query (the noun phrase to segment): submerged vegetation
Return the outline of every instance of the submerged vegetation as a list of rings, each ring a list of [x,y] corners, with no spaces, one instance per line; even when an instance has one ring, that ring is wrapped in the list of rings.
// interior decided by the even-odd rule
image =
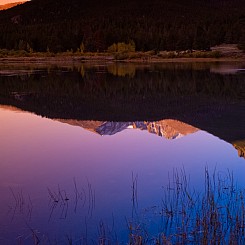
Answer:
[[[231,172],[223,173],[215,172],[212,174],[205,168],[204,191],[201,192],[192,187],[184,171],[173,171],[173,175],[169,177],[169,184],[164,187],[164,194],[160,210],[154,210],[155,215],[160,215],[162,219],[158,235],[150,238],[147,234],[147,228],[142,226],[136,222],[130,229],[130,244],[190,244],[243,244],[245,237],[245,193],[243,189],[238,187],[235,182]]]
[[[150,207],[139,208],[140,199],[138,196],[138,189],[140,185],[138,181],[138,175],[132,175],[131,194],[132,213],[130,217],[126,217],[124,223],[125,227],[119,227],[120,230],[127,228],[123,236],[123,240],[118,239],[117,232],[119,232],[102,221],[98,223],[98,230],[97,237],[89,237],[94,232],[89,231],[85,219],[86,229],[80,238],[65,234],[55,241],[59,244],[91,244],[108,245],[113,244],[146,245],[207,244],[243,244],[245,237],[245,191],[237,185],[231,172],[219,172],[215,170],[212,174],[206,167],[204,172],[202,188],[194,187],[190,179],[184,169],[178,170],[174,169],[169,175],[168,184],[162,187],[163,191],[159,206],[154,204]],[[68,214],[68,210],[74,206],[73,212],[79,216],[78,203],[82,204],[83,209],[88,209],[88,214],[92,217],[96,196],[91,184],[87,181],[87,188],[80,189],[74,178],[74,192],[69,193],[59,187],[55,190],[48,189],[48,196],[50,200],[50,208],[49,222],[56,211],[60,212],[62,219],[66,219]],[[28,210],[26,214],[28,218],[27,226],[32,235],[27,240],[33,239],[33,244],[45,244],[48,240],[53,244],[47,236],[47,235],[31,227],[30,223],[34,208],[30,196],[26,202],[23,192],[16,193],[11,189],[12,196],[15,204],[13,219],[18,213],[24,215],[24,210]],[[19,242],[24,241],[23,236],[19,236]]]

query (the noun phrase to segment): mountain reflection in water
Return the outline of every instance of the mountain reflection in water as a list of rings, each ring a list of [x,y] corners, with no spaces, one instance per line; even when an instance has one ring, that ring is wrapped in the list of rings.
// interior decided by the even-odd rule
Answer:
[[[72,124],[77,124],[93,130],[102,135],[115,133],[129,127],[144,129],[171,138],[175,138],[183,134],[178,128],[174,131],[176,125],[172,128],[173,122],[179,121],[191,127],[206,131],[234,145],[237,149],[240,156],[244,156],[245,126],[245,84],[244,63],[181,63],[149,64],[111,63],[105,64],[78,64],[71,66],[61,64],[60,67],[55,65],[34,65],[26,66],[4,65],[0,66],[0,104],[11,105],[49,118],[62,120]],[[84,121],[97,121],[90,124]]]
[[[135,129],[146,130],[150,133],[156,134],[156,135],[164,137],[167,139],[175,139],[184,136],[188,134],[195,133],[198,129],[182,122],[174,120],[163,120],[155,122],[149,122],[145,121],[145,122],[140,121],[136,122],[112,122],[90,121],[65,120],[60,119],[59,121],[70,124],[70,125],[79,126],[91,131],[97,133],[101,135],[113,135],[122,131],[126,129],[131,129],[129,128]]]
[[[168,186],[173,169],[184,168],[191,181],[190,188],[200,191],[204,188],[202,175],[204,167],[217,170],[219,180],[225,182],[227,178],[226,169],[234,171],[234,180],[244,189],[244,159],[237,157],[236,148],[240,157],[244,157],[245,147],[245,109],[245,75],[242,71],[244,64],[223,65],[219,63],[192,64],[122,64],[77,64],[73,66],[39,65],[22,66],[0,65],[0,124],[1,147],[0,161],[1,165],[0,192],[2,199],[0,206],[0,244],[33,244],[30,239],[36,234],[44,244],[48,238],[51,243],[58,237],[57,244],[67,244],[67,234],[77,242],[82,237],[88,239],[82,244],[97,244],[94,239],[102,234],[103,228],[112,224],[122,241],[128,242],[128,232],[125,217],[130,221],[132,212],[132,201],[137,195],[138,207],[136,218],[141,217],[140,224],[145,224],[154,237],[161,229],[163,202],[163,188]],[[114,135],[110,137],[100,137],[100,135]],[[111,244],[117,243],[113,237]]]
[[[90,121],[68,120],[62,119],[58,119],[58,121],[69,124],[69,125],[78,126],[103,136],[104,135],[113,135],[122,131],[126,129],[135,129],[146,130],[150,133],[155,134],[159,136],[164,137],[167,139],[175,139],[197,132],[199,129],[180,121],[169,119],[162,120],[154,122],[145,121],[127,122],[122,122]],[[236,141],[232,143],[237,150],[240,157],[245,157],[245,140],[239,140],[241,141]],[[243,132],[241,130],[241,135]]]

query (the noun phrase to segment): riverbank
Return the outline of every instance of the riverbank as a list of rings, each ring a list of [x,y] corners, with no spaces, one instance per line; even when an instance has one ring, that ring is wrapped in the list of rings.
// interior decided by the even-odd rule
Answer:
[[[140,51],[128,52],[85,52],[85,53],[69,51],[60,53],[44,52],[28,52],[23,50],[19,51],[11,50],[0,50],[0,63],[62,63],[85,62],[123,62],[146,63],[180,62],[208,62],[245,61],[245,52],[239,50],[235,44],[224,44],[216,47],[212,47],[210,51],[198,50],[174,51],[150,51],[144,52]]]
[[[8,57],[0,58],[0,64],[2,64],[35,63],[39,64],[46,63],[50,64],[55,63],[66,63],[71,64],[69,63],[84,62],[123,62],[128,63],[126,62],[139,63],[162,63],[167,62],[165,63],[176,62],[245,62],[245,58],[239,57],[240,58],[232,57],[209,58],[185,58],[181,57],[171,58],[163,58],[159,57],[151,56],[147,58],[132,58],[119,60],[112,57],[114,56],[107,56],[103,55],[99,56],[73,56],[63,55],[61,56],[46,56],[40,57],[36,56],[22,57]]]

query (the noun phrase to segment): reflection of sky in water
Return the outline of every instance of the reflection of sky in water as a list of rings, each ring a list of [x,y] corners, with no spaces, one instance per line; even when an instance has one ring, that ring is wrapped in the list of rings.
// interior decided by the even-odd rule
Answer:
[[[32,223],[39,222],[41,227],[45,227],[49,212],[47,187],[53,190],[57,189],[58,184],[70,195],[74,195],[73,177],[79,186],[86,185],[88,179],[96,193],[96,205],[95,214],[110,221],[111,214],[124,216],[131,214],[128,210],[131,206],[131,173],[138,174],[138,200],[140,208],[159,204],[161,200],[162,188],[168,181],[168,173],[175,168],[180,169],[184,167],[187,174],[191,176],[191,182],[200,189],[203,185],[203,178],[205,165],[212,171],[216,165],[218,172],[233,171],[235,178],[241,185],[245,185],[243,176],[245,169],[244,159],[238,157],[237,152],[233,146],[203,131],[199,131],[176,140],[168,140],[145,131],[129,129],[112,136],[100,136],[79,127],[73,127],[69,125],[43,118],[24,112],[17,112],[0,109],[0,147],[1,151],[0,158],[0,181],[1,209],[4,213],[0,214],[1,221],[0,228],[7,233],[8,225],[13,228],[8,212],[9,201],[13,200],[9,187],[15,190],[21,189],[31,197],[34,210],[33,211]],[[66,221],[58,219],[58,221],[53,220],[49,225],[56,224],[57,233],[62,225],[73,224],[68,229],[82,221],[77,217],[72,220],[68,217]]]

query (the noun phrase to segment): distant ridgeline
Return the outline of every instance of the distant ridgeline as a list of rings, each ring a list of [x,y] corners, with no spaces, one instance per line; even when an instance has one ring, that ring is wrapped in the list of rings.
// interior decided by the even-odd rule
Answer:
[[[136,50],[144,51],[153,50],[157,51],[162,50],[182,50],[193,49],[204,50],[208,49],[212,46],[224,43],[239,43],[241,48],[245,49],[245,0],[209,0],[207,1],[199,0],[116,0],[33,0],[24,4],[15,7],[8,10],[0,11],[0,49],[32,50],[37,51],[51,51],[56,52],[69,50],[78,51],[105,51],[114,43],[124,42],[125,43],[135,43]]]
[[[27,1],[15,1],[17,2],[7,3],[9,4],[0,5],[0,10],[4,10],[15,7],[16,6],[24,3],[25,2]]]

